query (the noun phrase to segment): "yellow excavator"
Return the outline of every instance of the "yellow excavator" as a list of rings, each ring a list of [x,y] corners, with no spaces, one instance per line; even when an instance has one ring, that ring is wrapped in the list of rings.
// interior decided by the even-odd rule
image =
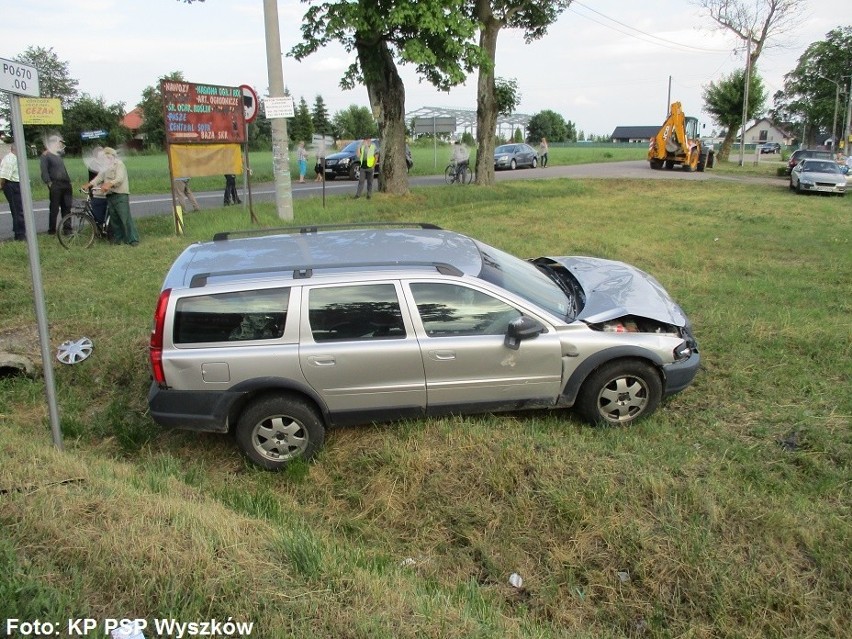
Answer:
[[[680,164],[684,170],[702,172],[706,168],[712,168],[715,159],[714,151],[701,143],[697,118],[684,116],[680,101],[671,104],[670,113],[655,137],[650,140],[648,158],[651,168],[657,170],[664,168],[671,169]]]

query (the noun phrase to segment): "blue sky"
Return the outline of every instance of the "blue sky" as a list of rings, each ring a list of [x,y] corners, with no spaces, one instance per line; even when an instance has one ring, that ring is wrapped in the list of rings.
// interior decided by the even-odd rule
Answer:
[[[741,45],[732,34],[714,29],[714,23],[690,0],[584,0],[562,15],[543,39],[527,45],[519,32],[503,31],[498,41],[497,76],[517,79],[522,99],[518,111],[530,114],[550,108],[587,133],[608,134],[618,125],[651,125],[661,123],[665,113],[670,75],[673,100],[681,100],[687,113],[698,114],[712,129],[712,122],[700,113],[703,87],[745,64]],[[81,91],[133,108],[145,87],[155,84],[159,76],[179,69],[190,82],[230,85],[252,84],[262,96],[268,88],[262,0],[208,0],[202,4],[187,5],[176,0],[6,0],[3,9],[4,32],[0,44],[0,58],[12,58],[31,46],[52,47],[61,59],[67,61]],[[810,43],[822,39],[829,30],[851,22],[852,12],[840,10],[849,0],[803,0],[795,30],[777,38],[761,57],[759,67],[770,95],[783,87],[783,77]],[[283,57],[284,82],[297,100],[303,96],[310,103],[321,94],[332,114],[352,104],[368,106],[365,88],[342,91],[337,84],[351,57],[339,46],[331,46],[302,62]],[[406,111],[429,106],[475,109],[476,77],[446,94],[419,80],[412,70],[402,68],[406,89]],[[295,0],[278,0],[282,52],[286,52],[301,39],[299,29],[306,5]]]

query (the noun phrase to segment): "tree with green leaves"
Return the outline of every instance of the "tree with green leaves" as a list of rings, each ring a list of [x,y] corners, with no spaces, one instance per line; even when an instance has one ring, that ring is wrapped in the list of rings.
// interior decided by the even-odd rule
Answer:
[[[745,85],[745,70],[739,69],[717,82],[711,82],[704,90],[705,111],[713,116],[716,123],[727,129],[725,136],[718,155],[721,160],[728,160],[731,147],[742,122]],[[756,116],[762,109],[766,99],[766,95],[763,83],[756,70],[752,69],[749,86],[746,118],[750,119]]]
[[[107,105],[103,97],[96,98],[84,93],[71,105],[63,111],[63,124],[60,131],[65,141],[67,153],[78,154],[83,150],[84,142],[81,135],[84,131],[103,130],[108,131],[108,137],[99,141],[100,144],[116,147],[127,141],[130,132],[120,124],[124,116],[124,103],[118,103]]]
[[[531,144],[538,144],[542,138],[546,138],[550,142],[563,142],[576,141],[576,131],[574,125],[571,121],[566,122],[563,116],[551,110],[544,110],[532,116],[527,127],[528,134],[527,141]]]
[[[820,130],[830,130],[834,123],[834,113],[839,110],[838,121],[843,126],[847,114],[842,108],[843,100],[838,101],[838,88],[849,92],[852,73],[852,26],[837,27],[825,35],[825,40],[812,43],[799,58],[795,68],[785,75],[784,90],[775,94],[772,113],[773,118],[796,130],[809,129],[808,142],[812,142],[815,134]],[[846,128],[840,125],[836,134],[840,137]]]
[[[477,140],[478,151],[475,171],[477,184],[494,184],[494,133],[499,112],[495,74],[496,49],[499,32],[504,28],[521,29],[527,43],[545,36],[548,27],[571,5],[571,0],[557,0],[546,2],[535,0],[469,0],[467,8],[473,18],[478,22],[480,31],[479,44],[486,59],[479,67],[477,87]]]
[[[337,112],[333,118],[333,126],[339,138],[346,139],[361,139],[367,137],[376,137],[378,134],[378,128],[370,110],[366,107],[354,105],[350,105],[347,109]]]
[[[160,85],[163,80],[167,80],[179,82],[186,82],[183,73],[177,70],[159,78],[156,85],[146,87],[142,93],[142,101],[137,105],[143,109],[143,122],[139,132],[144,136],[147,147],[159,150],[164,148],[166,137],[165,133],[164,108]]]
[[[360,0],[354,1],[338,0],[312,4],[304,16],[302,26],[303,41],[291,50],[290,55],[301,61],[331,42],[340,42],[348,52],[355,53],[355,60],[340,81],[343,89],[350,89],[360,82],[366,86],[372,112],[378,122],[382,145],[382,189],[389,193],[404,194],[408,192],[407,166],[405,159],[405,89],[398,70],[400,64],[413,64],[419,75],[441,90],[446,90],[464,81],[466,77],[481,61],[480,50],[471,42],[477,26],[465,10],[468,0]]]
[[[14,60],[36,68],[39,75],[40,98],[60,98],[63,110],[71,106],[78,95],[78,80],[71,77],[68,62],[60,60],[52,47],[48,48],[37,46],[30,46],[21,54],[14,56]],[[11,122],[11,107],[8,93],[0,92],[0,119],[6,122]],[[43,127],[27,126],[23,128],[28,145],[39,141],[44,132]]]
[[[314,102],[313,108],[311,112],[311,118],[313,125],[313,129],[315,133],[323,135],[333,135],[333,128],[325,102],[321,95],[317,95]]]
[[[295,110],[295,116],[288,120],[288,131],[291,141],[296,142],[303,141],[310,145],[314,129],[311,114],[307,103],[304,97],[301,97],[299,104]]]

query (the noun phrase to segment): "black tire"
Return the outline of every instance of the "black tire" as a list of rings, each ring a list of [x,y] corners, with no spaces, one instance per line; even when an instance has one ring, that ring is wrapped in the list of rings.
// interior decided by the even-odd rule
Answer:
[[[517,163],[515,159],[512,159],[510,163],[510,170],[515,170],[517,167]]]
[[[350,180],[359,181],[360,177],[360,164],[353,164],[349,170],[349,176]]]
[[[535,158],[533,158],[531,167],[534,169],[537,167],[537,159]]]
[[[618,360],[605,364],[592,373],[585,381],[581,389],[575,406],[578,413],[587,421],[593,424],[620,425],[628,425],[653,413],[661,401],[662,393],[662,381],[657,371],[650,365],[638,360]]]
[[[795,190],[795,186],[793,185],[792,178],[789,182],[789,189],[791,190]]]
[[[89,248],[93,243],[98,234],[94,218],[86,212],[81,210],[75,210],[62,217],[57,226],[57,237],[61,245],[68,250]]]
[[[250,404],[240,417],[236,429],[236,439],[244,454],[254,463],[268,470],[279,470],[285,467],[287,463],[296,459],[310,460],[323,446],[325,430],[321,417],[314,406],[300,396],[288,394],[265,396]]]
[[[465,167],[465,171],[464,176],[466,185],[467,184],[471,184],[474,180],[474,173],[472,169],[468,166],[469,167]]]
[[[447,184],[452,184],[455,180],[455,169],[452,165],[448,165],[445,170],[445,180]]]
[[[674,166],[675,166],[675,162],[670,160],[665,160],[664,165],[666,170],[673,170]]]
[[[651,159],[650,162],[650,168],[654,170],[661,170],[663,167],[663,161],[658,159]]]

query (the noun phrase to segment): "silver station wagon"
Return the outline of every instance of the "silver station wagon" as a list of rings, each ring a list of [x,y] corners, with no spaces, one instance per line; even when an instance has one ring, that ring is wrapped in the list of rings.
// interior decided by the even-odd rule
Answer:
[[[687,388],[699,369],[699,354],[687,317],[654,277],[624,263],[589,257],[544,257],[526,261],[464,235],[427,224],[378,224],[265,230],[219,234],[212,241],[191,245],[178,257],[166,277],[155,312],[149,351],[153,380],[148,399],[152,418],[161,425],[199,431],[233,432],[246,457],[267,469],[279,469],[296,458],[309,459],[322,447],[326,427],[440,415],[571,407],[589,423],[628,424],[652,413],[664,398]]]

